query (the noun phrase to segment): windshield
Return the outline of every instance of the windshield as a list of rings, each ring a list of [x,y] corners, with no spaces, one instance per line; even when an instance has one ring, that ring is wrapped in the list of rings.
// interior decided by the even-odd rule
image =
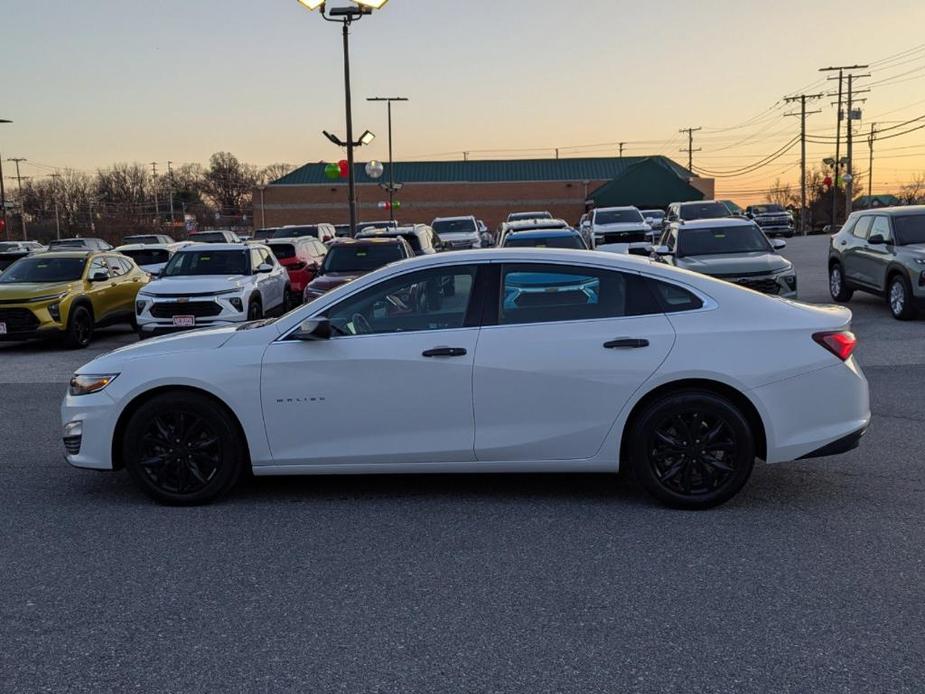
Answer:
[[[201,233],[192,234],[189,238],[193,241],[201,243],[225,243],[227,240],[224,234],[220,232],[199,232]]]
[[[296,249],[293,244],[273,243],[268,246],[275,257],[279,260],[290,259],[296,257]]]
[[[71,240],[51,240],[48,245],[49,249],[54,248],[85,248],[89,246],[83,239],[75,239]]]
[[[756,226],[751,224],[739,226],[728,227],[693,229],[681,227],[679,231],[677,256],[693,256],[717,254],[732,254],[752,252],[770,252],[772,248],[766,237]]]
[[[504,243],[504,247],[526,247],[549,248],[578,249],[584,249],[585,246],[581,238],[577,234],[566,236],[553,236],[549,237],[539,236],[521,236],[513,235],[508,237]]]
[[[730,217],[731,213],[726,206],[718,202],[708,202],[706,203],[686,204],[681,206],[680,211],[680,216],[682,220],[689,221],[701,219],[709,219]]]
[[[336,246],[330,249],[326,256],[322,266],[323,273],[343,273],[370,272],[387,264],[401,259],[405,257],[400,243],[384,243],[382,244],[364,244]]]
[[[136,250],[130,250],[120,251],[120,253],[134,260],[136,264],[140,266],[166,263],[169,259],[169,252],[164,249],[138,249]]]
[[[475,221],[471,219],[457,219],[455,220],[444,220],[434,221],[432,228],[439,236],[445,233],[471,233],[479,231]]]
[[[319,228],[315,225],[309,225],[307,226],[295,226],[276,229],[270,238],[298,238],[311,236],[319,239]]]
[[[639,223],[644,221],[640,212],[635,209],[630,209],[626,210],[611,210],[599,211],[595,213],[594,220],[595,224]]]
[[[551,213],[547,212],[523,212],[519,213],[511,213],[508,218],[508,221],[519,221],[537,219],[551,219],[552,217]]]
[[[752,213],[757,215],[773,213],[784,213],[786,210],[780,205],[772,204],[770,205],[758,205],[752,207]]]
[[[207,251],[177,252],[164,269],[163,276],[234,275],[246,275],[250,273],[249,262],[249,252],[242,250]]]
[[[0,277],[0,283],[4,284],[19,283],[56,283],[74,281],[82,277],[87,258],[66,258],[50,256],[36,256],[22,259],[12,264]]]
[[[893,226],[896,241],[898,245],[919,244],[925,244],[925,215],[903,215],[893,217]]]

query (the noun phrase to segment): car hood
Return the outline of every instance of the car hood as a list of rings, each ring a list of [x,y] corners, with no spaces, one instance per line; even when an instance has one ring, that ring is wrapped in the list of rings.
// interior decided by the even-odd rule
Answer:
[[[192,294],[202,294],[238,289],[244,286],[246,279],[242,276],[180,276],[159,278],[145,286],[144,293],[151,295],[166,295],[187,293]]]
[[[161,272],[165,268],[167,263],[159,263],[151,264],[139,265],[140,269],[151,274],[157,274]]]
[[[0,301],[11,301],[32,299],[36,297],[53,296],[78,290],[82,282],[50,283],[22,283],[0,284]]]
[[[313,280],[308,286],[309,289],[325,292],[354,280],[368,273],[364,272],[355,272],[351,273],[328,273],[320,276]]]
[[[925,243],[918,244],[910,244],[896,247],[901,251],[909,254],[917,258],[925,258]]]
[[[640,231],[648,231],[652,228],[647,224],[643,222],[635,222],[631,223],[593,224],[593,231],[596,233]]]
[[[679,257],[676,262],[679,267],[705,274],[717,276],[731,276],[764,273],[768,274],[788,269],[792,267],[791,263],[780,255],[761,251],[747,253],[735,254],[721,254]]]
[[[198,350],[216,349],[225,344],[235,333],[240,326],[224,326],[213,328],[208,328],[161,336],[138,342],[117,349],[90,362],[79,369],[78,373],[102,373],[118,370],[118,362],[130,359],[146,358],[153,355],[168,354]]]

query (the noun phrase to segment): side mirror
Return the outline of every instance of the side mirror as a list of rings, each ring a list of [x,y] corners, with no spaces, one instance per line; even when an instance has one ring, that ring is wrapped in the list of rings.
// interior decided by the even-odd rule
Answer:
[[[653,247],[653,253],[658,256],[670,256],[674,254],[671,249],[664,245],[660,245]]]
[[[110,274],[105,271],[98,271],[93,274],[90,278],[90,283],[108,281],[110,278]]]
[[[776,250],[780,250],[786,248],[787,244],[785,240],[776,238],[770,240],[772,247]]]
[[[273,270],[273,266],[267,263],[262,263],[264,264],[259,265],[257,269],[257,273],[264,274],[271,273]]]
[[[293,339],[304,341],[321,341],[330,339],[333,333],[331,325],[328,319],[324,317],[310,318],[303,321],[292,335]]]
[[[868,239],[868,244],[873,245],[882,245],[886,243],[886,242],[882,234],[872,234]]]

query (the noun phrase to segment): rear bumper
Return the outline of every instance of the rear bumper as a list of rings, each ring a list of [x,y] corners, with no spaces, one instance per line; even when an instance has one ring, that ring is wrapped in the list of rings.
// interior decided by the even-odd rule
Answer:
[[[809,453],[800,457],[800,460],[837,455],[856,449],[859,446],[861,438],[867,433],[868,425],[858,430]]]

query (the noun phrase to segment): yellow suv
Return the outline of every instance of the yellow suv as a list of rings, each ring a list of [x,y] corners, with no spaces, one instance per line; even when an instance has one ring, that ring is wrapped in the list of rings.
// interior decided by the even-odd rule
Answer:
[[[134,304],[137,293],[150,279],[130,258],[114,253],[75,251],[42,253],[19,259],[0,275],[0,340],[22,340],[45,337],[62,337],[69,348],[83,348],[89,344],[95,328],[121,322],[134,324]]]

